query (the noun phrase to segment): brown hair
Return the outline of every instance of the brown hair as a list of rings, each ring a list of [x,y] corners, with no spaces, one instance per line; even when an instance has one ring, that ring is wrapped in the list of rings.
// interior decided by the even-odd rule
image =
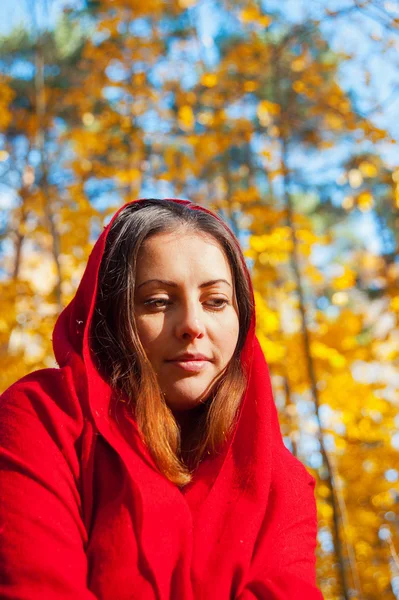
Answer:
[[[146,199],[129,204],[118,214],[109,231],[99,273],[98,289],[91,329],[91,345],[97,367],[109,382],[112,388],[127,398],[132,407],[139,430],[161,471],[170,480],[178,485],[184,485],[191,480],[190,470],[196,467],[207,452],[217,452],[233,428],[246,382],[240,359],[240,354],[248,332],[252,310],[251,294],[242,256],[237,240],[227,226],[214,215],[199,209],[196,205],[179,203],[168,200]],[[170,231],[175,231],[179,226],[210,235],[219,243],[229,262],[233,277],[235,293],[239,316],[239,337],[234,354],[222,375],[215,384],[210,396],[200,409],[195,431],[186,447],[182,449],[180,429],[159,388],[156,377],[138,336],[134,315],[135,273],[138,253],[145,240],[154,235]]]

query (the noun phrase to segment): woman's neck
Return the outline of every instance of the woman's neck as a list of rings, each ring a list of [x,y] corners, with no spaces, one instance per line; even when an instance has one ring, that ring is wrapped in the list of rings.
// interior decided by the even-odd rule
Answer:
[[[183,460],[184,460],[187,454],[199,440],[199,434],[198,425],[200,420],[203,421],[203,417],[207,407],[203,404],[200,405],[192,409],[184,411],[178,411],[172,412],[180,430],[181,440],[181,452]]]

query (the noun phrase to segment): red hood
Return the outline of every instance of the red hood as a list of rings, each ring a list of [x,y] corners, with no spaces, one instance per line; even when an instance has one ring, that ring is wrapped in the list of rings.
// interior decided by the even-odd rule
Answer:
[[[121,426],[110,412],[111,389],[98,373],[91,359],[88,336],[96,295],[99,268],[112,221],[102,233],[94,247],[75,297],[62,313],[56,323],[53,340],[54,352],[59,365],[71,369],[75,383],[76,394],[88,421],[92,420],[95,428],[115,451],[124,463],[134,490],[134,497],[139,504],[138,513],[141,550],[153,575],[154,589],[162,590],[169,585],[162,577],[177,576],[177,561],[184,581],[183,599],[228,597],[228,589],[235,589],[237,600],[273,599],[278,600],[318,600],[322,597],[314,586],[315,568],[316,519],[313,492],[314,482],[303,467],[286,449],[282,440],[273,399],[268,369],[255,334],[255,318],[254,314],[241,356],[248,378],[247,388],[234,434],[227,444],[222,454],[203,461],[195,472],[192,482],[181,491],[160,474],[138,436],[130,429],[127,442],[120,430]],[[161,535],[170,540],[170,555],[162,554],[158,542]],[[193,204],[193,210],[207,210]],[[188,201],[172,200],[189,205]]]

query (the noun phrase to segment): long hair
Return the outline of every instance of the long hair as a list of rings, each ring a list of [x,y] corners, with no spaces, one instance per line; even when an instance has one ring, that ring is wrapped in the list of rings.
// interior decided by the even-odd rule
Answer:
[[[174,483],[181,486],[187,484],[191,478],[191,472],[201,461],[206,453],[214,453],[219,450],[233,429],[247,381],[239,358],[248,332],[252,310],[251,294],[242,256],[237,240],[227,226],[216,217],[191,205],[166,200],[144,199],[127,205],[115,219],[108,234],[99,274],[98,289],[91,329],[91,346],[96,366],[114,390],[128,401],[143,439],[162,473]],[[221,376],[214,385],[209,397],[200,408],[194,431],[187,445],[182,449],[180,429],[160,390],[155,373],[146,355],[138,335],[134,314],[134,303],[136,268],[138,253],[144,242],[150,237],[160,233],[171,232],[181,227],[194,232],[201,232],[213,237],[218,243],[227,257],[232,273],[239,320],[239,337],[233,356]]]

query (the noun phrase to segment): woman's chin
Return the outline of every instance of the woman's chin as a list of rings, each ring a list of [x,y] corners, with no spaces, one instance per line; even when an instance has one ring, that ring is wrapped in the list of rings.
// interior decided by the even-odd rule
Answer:
[[[192,409],[199,405],[204,403],[209,396],[209,386],[189,386],[181,385],[165,391],[165,399],[167,404],[172,411],[183,411]]]

